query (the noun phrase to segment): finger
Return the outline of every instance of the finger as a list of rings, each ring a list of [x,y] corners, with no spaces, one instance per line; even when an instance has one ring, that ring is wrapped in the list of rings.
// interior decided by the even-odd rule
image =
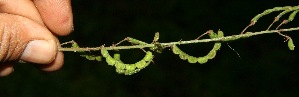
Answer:
[[[2,64],[0,68],[0,77],[6,76],[10,74],[14,71],[13,66],[13,64],[7,63],[6,64]]]
[[[71,7],[71,1],[69,0],[33,0],[33,1],[37,8],[46,26],[54,33],[58,35],[68,35],[73,29],[73,19]]]
[[[29,41],[23,53],[20,58],[20,59],[24,61],[37,63],[42,64],[47,64],[51,62],[55,59],[56,52],[55,41],[47,40],[32,40],[34,41]],[[50,56],[52,57],[49,57]]]
[[[45,27],[29,19],[21,16],[8,14],[2,14],[4,13],[0,14],[0,49],[0,61],[2,62],[6,62],[18,60],[20,59],[24,61],[36,63],[41,64],[48,64],[54,60],[56,56],[57,50],[57,45],[59,45],[58,40],[53,36],[51,32],[46,29]]]
[[[44,71],[55,71],[61,68],[64,62],[64,56],[62,52],[58,52],[56,57],[55,60],[54,60],[49,64],[42,65],[38,65],[39,68]]]
[[[33,2],[29,0],[0,0],[0,13],[6,13],[18,15],[23,16],[35,21],[36,22],[37,22],[42,25],[44,25],[41,17],[40,16],[40,15]]]

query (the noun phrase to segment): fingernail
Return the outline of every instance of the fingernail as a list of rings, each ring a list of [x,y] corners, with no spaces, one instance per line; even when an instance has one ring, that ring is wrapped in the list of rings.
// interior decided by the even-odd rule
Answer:
[[[56,46],[54,41],[38,40],[33,40],[28,43],[20,59],[24,61],[35,63],[42,64],[47,64],[53,61],[56,55],[57,49],[56,51]]]

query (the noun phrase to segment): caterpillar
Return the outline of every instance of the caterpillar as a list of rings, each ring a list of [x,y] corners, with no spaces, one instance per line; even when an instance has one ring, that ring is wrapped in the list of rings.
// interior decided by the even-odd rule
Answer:
[[[110,56],[108,51],[106,49],[102,48],[101,51],[102,56],[105,58],[108,58],[106,57]]]
[[[215,43],[213,47],[213,50],[219,50],[221,47],[221,43]]]
[[[186,60],[191,57],[193,57],[183,52],[179,54],[179,56],[182,60]]]
[[[215,53],[217,52],[213,50],[209,51],[212,52],[211,54],[208,54],[206,56],[202,57],[195,57],[187,54],[181,50],[175,45],[173,45],[172,48],[173,53],[179,55],[180,59],[185,60],[186,60],[190,63],[197,63],[197,62],[201,64],[205,63],[209,60],[207,59],[211,59],[214,58],[216,54],[213,53]],[[213,54],[214,54],[215,55],[211,55]]]
[[[197,63],[197,62],[201,64],[205,63],[209,60],[207,59],[212,59],[216,56],[217,50],[219,50],[221,46],[221,43],[217,42],[216,42],[213,47],[211,51],[206,55],[202,57],[196,57],[189,55],[181,50],[175,45],[172,45],[172,52],[175,54],[179,55],[180,59],[185,60],[186,60],[190,63]],[[209,34],[210,38],[219,38],[224,36],[223,32],[219,30],[217,34],[212,31]]]
[[[125,64],[121,62],[117,62],[116,64],[115,62],[115,68],[118,69],[125,69],[126,68]]]
[[[207,62],[208,60],[208,58],[206,57],[201,57],[197,58],[198,63],[203,64]]]
[[[136,67],[136,65],[134,64],[125,64],[125,69],[128,71],[134,71]]]
[[[209,59],[213,59],[216,55],[216,50],[211,50],[205,57]]]
[[[191,56],[190,55],[187,59],[189,63],[196,63],[198,60],[198,58]]]
[[[153,58],[153,54],[151,53],[153,52],[147,51],[145,57],[141,60],[147,61],[151,61]]]
[[[110,56],[106,57],[106,61],[108,64],[109,65],[114,66],[117,61],[118,60],[116,60],[109,55]]]
[[[108,65],[115,66],[116,70],[116,72],[120,74],[131,75],[138,72],[142,69],[149,65],[151,62],[153,58],[153,56],[152,52],[148,51],[147,50],[146,54],[143,59],[133,64],[127,64],[123,63],[120,59],[120,54],[116,53],[112,58],[109,53],[106,49],[102,48],[104,49],[101,49],[101,53],[104,58],[106,58],[106,61]]]
[[[173,53],[176,54],[180,55],[180,54],[184,52],[182,51],[175,45],[173,45],[172,48]]]
[[[146,66],[146,61],[145,60],[141,60],[139,61],[136,63],[135,63],[137,68],[140,69],[142,69],[146,67],[145,64]]]

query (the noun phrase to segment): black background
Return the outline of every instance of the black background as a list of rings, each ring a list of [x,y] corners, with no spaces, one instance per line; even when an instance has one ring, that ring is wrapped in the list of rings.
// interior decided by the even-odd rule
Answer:
[[[240,57],[225,44],[223,44],[215,59],[210,60],[205,64],[191,64],[186,61],[180,59],[170,51],[165,49],[162,54],[155,54],[154,64],[152,64],[138,73],[130,76],[120,75],[115,72],[115,68],[107,65],[105,62],[89,61],[72,52],[65,52],[65,64],[61,69],[55,72],[48,73],[40,71],[29,64],[16,64],[14,73],[7,77],[0,78],[0,97],[64,97],[68,96],[73,97],[163,97],[167,96],[176,97],[242,97],[246,96],[251,97],[294,97],[299,95],[299,66],[297,48],[293,51],[289,50],[283,38],[277,34],[267,34],[230,42],[229,45],[235,49],[240,55]],[[238,1],[222,0],[116,0],[72,0],[75,30],[71,35],[64,37],[59,37],[61,42],[65,42],[71,40],[77,41],[80,46],[99,46],[103,44],[110,45],[130,36],[147,42],[151,42],[155,32],[160,32],[160,42],[166,42],[193,39],[210,29],[216,31],[220,29],[227,35],[239,34],[249,23],[251,18],[267,9],[282,6],[295,6],[299,4],[294,0],[240,0]],[[213,44],[200,44],[184,45],[180,46],[183,50],[192,55],[197,56],[201,56],[206,53],[211,49]],[[121,50],[122,59],[127,63],[133,63],[143,57],[144,53],[140,49]],[[266,29],[278,13],[274,13],[260,19],[256,25],[248,29],[248,31],[261,31]],[[298,35],[297,31],[285,33],[293,38],[295,45],[299,45]],[[281,27],[286,28],[298,26],[298,20],[297,16],[294,21]],[[95,55],[99,52],[93,52]]]

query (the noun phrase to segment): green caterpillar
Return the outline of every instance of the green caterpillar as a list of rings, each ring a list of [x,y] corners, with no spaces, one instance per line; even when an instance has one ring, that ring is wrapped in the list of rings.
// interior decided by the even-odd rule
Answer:
[[[114,54],[114,57],[112,57],[110,56],[108,51],[105,49],[101,49],[101,53],[104,58],[106,58],[106,63],[107,61],[108,65],[115,66],[116,70],[116,72],[120,74],[131,75],[138,72],[142,69],[149,65],[151,62],[153,58],[153,56],[152,52],[148,51],[147,50],[146,54],[143,59],[133,64],[127,64],[123,63],[120,59],[120,54]]]
[[[186,60],[190,63],[194,63],[199,62],[197,63],[203,64],[207,62],[209,58],[207,55],[203,57],[196,57],[189,55],[182,51],[175,45],[173,45],[172,48],[173,53],[179,55],[179,56],[182,60]]]
[[[202,57],[196,57],[189,55],[181,50],[175,45],[172,46],[172,49],[173,53],[179,55],[179,56],[182,60],[186,60],[190,63],[197,63],[197,62],[201,64],[203,64],[207,62],[209,58],[210,59],[213,59],[216,55],[217,51],[220,49],[221,45],[221,43],[217,43],[219,42],[215,43],[211,51],[206,55]],[[223,32],[219,30],[217,34],[212,31],[209,34],[210,38],[219,38],[224,36]]]

